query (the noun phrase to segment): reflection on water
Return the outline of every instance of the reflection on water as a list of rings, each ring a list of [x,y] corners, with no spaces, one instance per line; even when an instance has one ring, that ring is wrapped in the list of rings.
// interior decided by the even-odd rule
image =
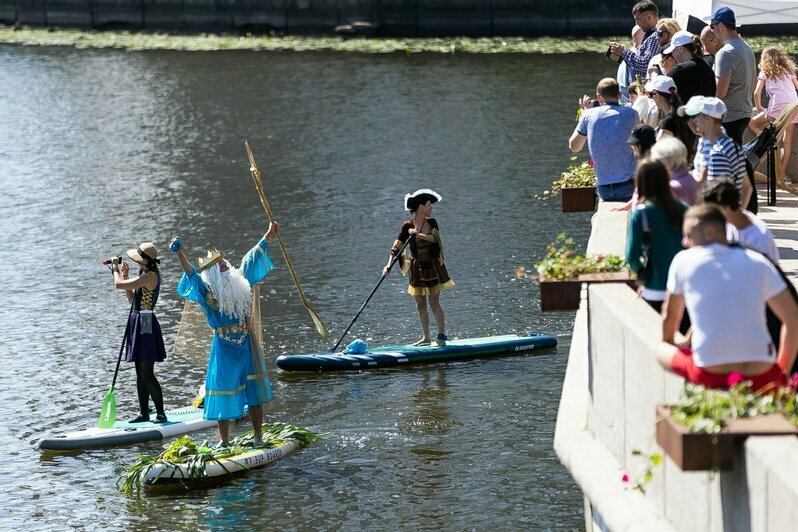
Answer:
[[[226,527],[378,528],[402,523],[406,528],[582,527],[582,495],[553,455],[551,440],[573,316],[538,313],[537,286],[514,279],[515,270],[541,256],[544,245],[565,228],[581,243],[587,238],[587,215],[561,215],[557,207],[533,200],[567,164],[565,141],[573,125],[574,101],[606,73],[607,63],[586,57],[301,54],[125,52],[1,46],[0,51],[0,209],[3,213],[0,324],[0,438],[9,459],[0,462],[0,523],[5,528],[34,523],[44,527],[211,529]],[[318,352],[332,343],[317,336],[275,247],[270,251],[278,266],[262,285],[264,337],[276,398],[266,416],[325,432],[325,440],[272,466],[206,491],[128,499],[116,492],[113,480],[141,453],[158,453],[161,444],[59,455],[40,454],[36,443],[47,432],[75,430],[94,424],[112,376],[128,307],[98,260],[150,239],[162,250],[164,284],[157,310],[169,347],[175,340],[183,305],[174,292],[180,268],[165,249],[170,238],[178,233],[193,257],[212,245],[231,256],[243,256],[267,227],[249,176],[242,140],[251,141],[288,250],[312,305],[336,338],[378,279],[396,229],[405,217],[401,204],[404,193],[429,185],[445,196],[434,211],[447,243],[447,265],[458,286],[442,298],[451,337],[480,336],[532,329],[560,336],[561,346],[555,354],[523,356],[368,373],[295,377],[278,373],[271,362],[282,352]],[[395,273],[380,289],[349,335],[379,346],[416,338],[417,316],[404,279]],[[169,409],[188,404],[204,376],[206,350],[201,327],[185,347],[156,368]],[[116,390],[120,418],[136,412],[134,371],[124,363]]]

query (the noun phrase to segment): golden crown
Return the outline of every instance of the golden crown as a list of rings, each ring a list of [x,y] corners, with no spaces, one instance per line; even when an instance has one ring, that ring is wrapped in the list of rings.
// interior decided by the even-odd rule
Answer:
[[[213,248],[208,250],[205,256],[198,258],[199,272],[201,272],[210,267],[218,263],[222,258],[220,253],[217,249]]]

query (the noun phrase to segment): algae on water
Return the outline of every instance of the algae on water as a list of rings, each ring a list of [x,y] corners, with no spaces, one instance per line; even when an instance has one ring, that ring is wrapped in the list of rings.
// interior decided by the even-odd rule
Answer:
[[[589,52],[604,52],[609,41],[614,40],[624,42],[629,39],[622,37],[590,37],[570,38],[540,37],[536,38],[514,37],[490,37],[474,38],[462,37],[440,38],[376,38],[329,36],[231,35],[204,34],[192,35],[183,35],[143,32],[115,31],[87,31],[74,29],[16,28],[0,25],[0,44],[12,44],[42,46],[68,46],[80,48],[109,48],[137,50],[213,51],[224,50],[281,51],[325,51],[367,53],[466,53],[487,54],[498,53],[551,54]],[[766,37],[745,37],[756,52],[761,51],[765,46],[777,44],[793,54],[798,48],[798,36],[779,37],[770,36]]]

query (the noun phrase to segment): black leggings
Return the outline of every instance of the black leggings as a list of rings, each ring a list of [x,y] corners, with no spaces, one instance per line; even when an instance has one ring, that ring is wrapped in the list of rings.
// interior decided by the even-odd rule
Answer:
[[[151,397],[155,405],[157,414],[163,415],[164,413],[162,389],[154,373],[154,362],[136,362],[135,364],[137,379],[137,390],[141,415],[145,416],[149,416],[149,398]]]

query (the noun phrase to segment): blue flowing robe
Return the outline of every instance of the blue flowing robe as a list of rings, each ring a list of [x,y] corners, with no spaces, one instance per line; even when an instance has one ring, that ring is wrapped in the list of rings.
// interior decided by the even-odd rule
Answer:
[[[203,418],[211,420],[228,420],[241,418],[244,414],[246,407],[260,405],[273,398],[269,380],[265,373],[265,363],[256,343],[256,354],[262,364],[261,369],[263,380],[259,385],[250,345],[251,336],[247,334],[242,343],[238,344],[221,338],[218,334],[214,334],[211,349],[205,386],[206,390]],[[177,288],[177,293],[182,297],[198,303],[204,310],[209,326],[213,329],[241,324],[240,320],[221,312],[198,272],[192,268],[192,272],[188,274],[184,273]],[[268,255],[268,242],[262,238],[256,246],[245,255],[239,269],[252,286],[262,280],[274,267]],[[239,340],[245,333],[232,333],[224,335],[234,340]]]

